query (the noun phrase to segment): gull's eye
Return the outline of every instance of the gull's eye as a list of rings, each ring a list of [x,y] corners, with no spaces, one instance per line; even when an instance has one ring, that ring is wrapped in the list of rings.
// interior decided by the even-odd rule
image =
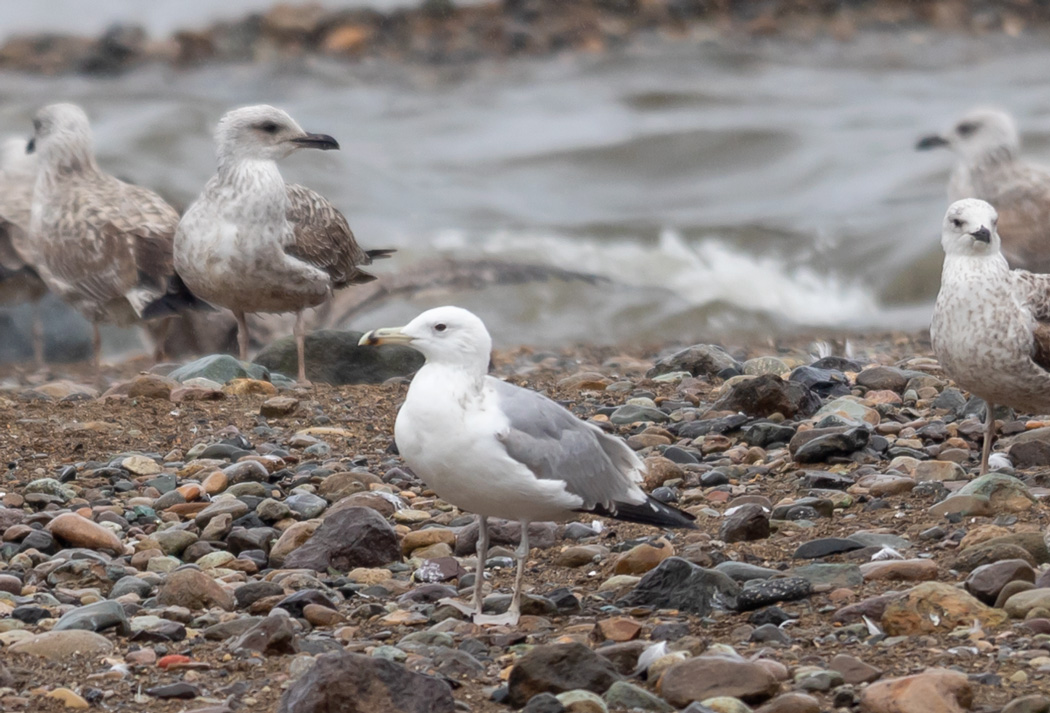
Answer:
[[[34,119],[33,122],[33,127],[35,132],[39,132],[40,130],[42,125],[40,120],[38,119]]]
[[[443,332],[447,329],[447,325],[443,323],[439,323],[434,326],[434,330],[437,332]]]
[[[255,128],[259,129],[259,130],[269,134],[275,134],[279,128],[278,124],[272,121],[268,121],[260,124]]]
[[[957,228],[962,228],[963,224],[961,220],[954,217],[951,221],[952,225]]]
[[[958,125],[956,131],[962,136],[968,136],[974,133],[978,128],[978,124],[971,122],[965,122]]]

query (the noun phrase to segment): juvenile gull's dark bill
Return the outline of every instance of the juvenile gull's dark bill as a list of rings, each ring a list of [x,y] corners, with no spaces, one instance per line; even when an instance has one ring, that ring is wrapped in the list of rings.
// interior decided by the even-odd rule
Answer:
[[[176,309],[204,306],[185,290],[173,271],[172,248],[178,213],[151,190],[123,182],[101,170],[96,162],[90,125],[84,110],[74,104],[53,104],[40,109],[35,116],[33,145],[39,158],[31,209],[30,236],[39,257],[36,266],[49,289],[78,310],[93,324],[95,376],[101,381],[99,323],[110,321],[124,326],[144,319],[152,306],[164,301],[165,307],[156,316],[167,316]],[[162,359],[167,320],[156,341],[155,359]]]
[[[424,312],[404,327],[374,330],[362,336],[361,345],[404,344],[421,351],[427,360],[413,379],[395,425],[395,437],[399,452],[414,472],[443,499],[478,516],[479,530],[473,612],[476,623],[516,623],[519,617],[524,568],[529,549],[527,533],[529,522],[570,519],[582,511],[664,527],[695,528],[692,516],[651,498],[639,487],[646,466],[623,441],[580,419],[548,397],[487,375],[492,341],[482,321],[469,311],[455,307],[441,307]],[[523,525],[511,608],[504,617],[482,615],[484,568],[489,540],[486,520],[490,517],[518,520]]]
[[[360,249],[343,215],[320,194],[300,185],[286,185],[275,163],[299,148],[338,149],[338,143],[329,135],[306,133],[286,112],[270,106],[260,105],[231,110],[220,120],[216,133],[218,171],[180,221],[175,239],[175,265],[190,289],[209,302],[230,309],[237,319],[240,359],[248,359],[249,334],[245,314],[257,312],[295,312],[299,382],[306,383],[304,310],[327,301],[333,290],[376,279],[359,268],[393,251]]]
[[[36,155],[28,152],[28,141],[23,138],[9,138],[0,147],[0,303],[13,304],[28,302],[32,305],[32,341],[34,362],[37,369],[44,368],[44,339],[42,318],[38,302],[47,294],[47,288],[35,266],[37,257],[29,237],[31,206],[36,174]]]
[[[918,142],[917,149],[948,147],[957,155],[957,162],[951,173],[948,186],[949,202],[969,198],[979,198],[992,204],[998,212],[1002,251],[1011,267],[1042,273],[1050,273],[1050,170],[1023,160],[1020,155],[1020,137],[1011,116],[999,109],[974,109],[943,133],[925,137]]]
[[[994,411],[996,403],[1031,413],[1050,412],[1050,276],[1010,269],[1000,250],[996,210],[984,200],[964,199],[950,205],[943,223],[942,243],[945,253],[940,289],[935,305],[931,328],[932,343],[940,364],[957,384],[986,401],[987,409],[980,473],[987,471],[995,429]]]

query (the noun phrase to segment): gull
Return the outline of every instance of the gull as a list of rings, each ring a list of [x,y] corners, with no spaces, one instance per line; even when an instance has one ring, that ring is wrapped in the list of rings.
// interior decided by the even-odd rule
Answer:
[[[29,237],[31,206],[36,174],[36,156],[29,151],[30,145],[25,139],[12,137],[0,144],[0,302],[9,304],[27,302],[32,305],[32,342],[35,367],[39,370],[44,368],[44,334],[39,302],[47,294],[47,287],[34,267],[36,256]]]
[[[1001,252],[996,210],[987,202],[976,199],[965,199],[951,204],[944,219],[941,242],[945,252],[940,289],[935,305],[931,327],[931,337],[936,356],[945,370],[959,386],[986,401],[986,419],[980,474],[987,472],[995,428],[994,410],[996,404],[1034,413],[1046,412],[1050,407],[1050,275],[1036,274],[1021,270],[1011,270]]]
[[[978,198],[993,204],[1000,216],[999,229],[1003,253],[1011,267],[1042,273],[1050,273],[1050,170],[1023,160],[1020,156],[1020,138],[1013,120],[1009,114],[997,109],[984,108],[971,111],[944,133],[925,137],[918,142],[917,149],[948,147],[959,157],[948,182],[948,199],[953,201],[969,198]]]
[[[486,375],[493,343],[481,319],[465,309],[448,306],[427,310],[404,327],[372,330],[360,338],[361,345],[400,344],[411,346],[425,355],[425,365],[415,374],[395,424],[395,439],[399,452],[411,469],[444,500],[477,515],[479,531],[472,614],[476,623],[514,623],[518,622],[530,522],[568,519],[583,511],[663,527],[695,528],[690,515],[651,498],[639,487],[645,467],[636,454],[621,440],[580,419],[548,397]],[[501,618],[482,615],[484,569],[489,542],[487,519],[493,517],[521,521],[521,539],[517,552],[517,571],[510,609]]]
[[[294,311],[299,381],[306,384],[304,309],[323,304],[335,289],[376,279],[359,268],[375,259],[388,256],[392,250],[364,251],[358,246],[344,216],[321,195],[300,185],[286,185],[275,163],[299,148],[338,149],[339,145],[332,136],[305,132],[285,111],[261,104],[229,111],[220,121],[215,135],[219,169],[181,219],[175,239],[175,262],[177,270],[192,291],[206,301],[231,309],[237,320],[240,358],[247,361],[249,336],[245,313]]]
[[[97,380],[101,383],[101,350],[100,323],[133,324],[151,316],[164,317],[182,309],[202,307],[173,272],[172,244],[178,213],[153,191],[123,182],[101,170],[96,162],[90,125],[84,110],[73,104],[52,104],[39,110],[34,119],[34,147],[39,159],[31,207],[30,236],[38,256],[35,265],[48,288],[83,314],[92,323],[94,362]],[[164,359],[163,344],[169,321],[165,319],[156,343],[155,360]]]

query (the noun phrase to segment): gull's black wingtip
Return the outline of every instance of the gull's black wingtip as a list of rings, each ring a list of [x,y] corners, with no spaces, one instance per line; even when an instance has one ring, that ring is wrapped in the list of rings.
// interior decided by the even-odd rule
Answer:
[[[688,529],[696,530],[695,517],[691,514],[663,503],[649,496],[646,502],[638,505],[627,503],[615,502],[615,511],[600,505],[589,510],[580,512],[588,512],[624,521],[633,522],[667,528]]]
[[[168,291],[163,295],[146,306],[141,315],[142,319],[149,320],[173,316],[189,311],[215,312],[216,308],[199,298],[190,291],[178,274],[174,274],[169,280]]]

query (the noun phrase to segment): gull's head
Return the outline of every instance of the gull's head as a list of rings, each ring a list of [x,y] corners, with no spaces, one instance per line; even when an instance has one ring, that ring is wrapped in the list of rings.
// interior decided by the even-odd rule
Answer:
[[[38,110],[33,120],[34,133],[29,145],[29,150],[38,154],[42,166],[64,166],[74,168],[86,164],[93,165],[93,139],[89,120],[83,109],[76,105],[68,103],[60,103],[46,106]]]
[[[401,344],[413,347],[425,356],[427,363],[437,363],[463,366],[469,369],[479,370],[483,375],[487,370],[492,347],[491,338],[482,320],[467,310],[452,305],[427,310],[403,327],[379,329],[367,333],[360,340],[361,345]]]
[[[1020,148],[1020,138],[1013,120],[1010,115],[1003,111],[991,108],[980,108],[972,111],[963,117],[946,132],[921,138],[916,147],[921,150],[939,147],[949,147],[964,160],[970,162],[991,156],[1011,157],[1016,155]]]
[[[1000,241],[997,231],[998,214],[993,206],[983,200],[975,199],[964,199],[951,204],[945,216],[942,229],[942,245],[947,255],[954,256],[981,256],[998,255],[1000,248]]]
[[[267,160],[274,161],[284,158],[297,149],[308,148],[327,150],[340,148],[338,142],[329,135],[308,133],[285,111],[268,105],[256,105],[233,110],[224,115],[218,125],[215,135],[220,162],[231,160]]]

